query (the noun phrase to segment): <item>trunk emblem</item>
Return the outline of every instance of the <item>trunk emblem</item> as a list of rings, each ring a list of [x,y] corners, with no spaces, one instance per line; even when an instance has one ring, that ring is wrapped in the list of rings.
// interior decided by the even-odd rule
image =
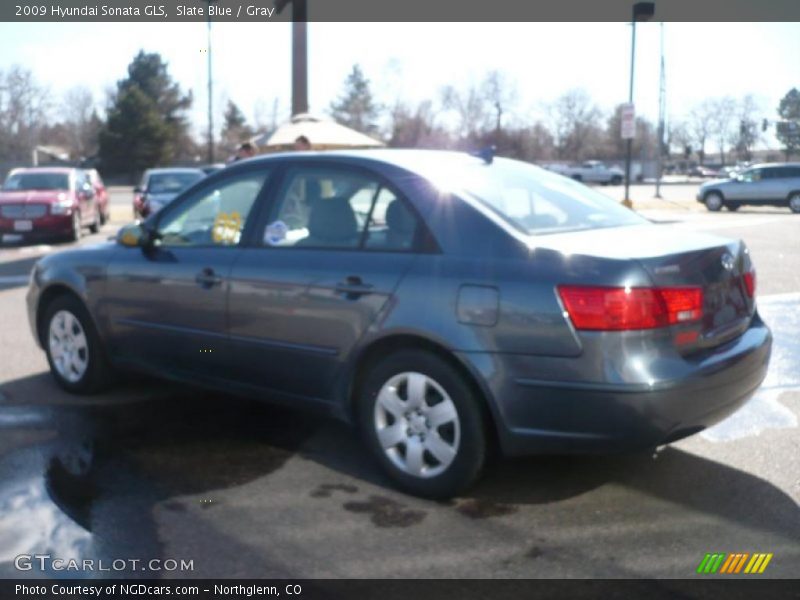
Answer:
[[[735,262],[734,258],[731,254],[726,252],[721,258],[721,262],[722,266],[725,270],[730,271],[734,268]]]

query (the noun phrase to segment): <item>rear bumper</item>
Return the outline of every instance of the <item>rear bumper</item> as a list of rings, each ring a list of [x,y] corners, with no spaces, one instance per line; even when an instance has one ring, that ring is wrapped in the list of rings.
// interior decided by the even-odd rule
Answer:
[[[772,338],[768,327],[757,317],[742,336],[708,352],[698,359],[687,361],[689,371],[676,378],[644,383],[603,383],[530,379],[512,369],[520,365],[516,359],[511,366],[497,363],[497,354],[493,360],[494,374],[507,373],[504,383],[490,384],[501,445],[507,455],[544,453],[581,453],[610,452],[640,449],[665,444],[698,432],[724,419],[744,404],[754,393],[766,375],[771,350]],[[500,378],[488,379],[497,382]]]

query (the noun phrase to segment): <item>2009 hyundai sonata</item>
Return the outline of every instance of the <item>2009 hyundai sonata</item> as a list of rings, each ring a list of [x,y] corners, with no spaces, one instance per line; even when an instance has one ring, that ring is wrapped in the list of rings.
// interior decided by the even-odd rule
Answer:
[[[432,498],[460,493],[479,476],[490,448],[497,445],[505,454],[603,452],[662,445],[702,430],[733,412],[751,396],[766,374],[772,335],[755,310],[755,270],[743,242],[653,224],[581,184],[522,162],[446,152],[380,150],[276,155],[244,161],[200,181],[147,221],[121,229],[117,242],[62,252],[44,258],[34,267],[27,299],[31,325],[59,385],[74,393],[96,392],[116,369],[139,369],[173,379],[321,411],[358,423],[370,451],[402,489]]]

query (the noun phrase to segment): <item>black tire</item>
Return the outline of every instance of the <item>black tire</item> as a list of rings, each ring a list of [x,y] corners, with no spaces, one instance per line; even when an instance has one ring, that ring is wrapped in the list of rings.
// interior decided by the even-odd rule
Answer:
[[[720,193],[715,191],[713,191],[706,194],[704,198],[704,203],[709,211],[714,212],[718,212],[723,208],[725,204],[724,199]]]
[[[86,309],[80,300],[74,296],[66,294],[57,297],[50,302],[46,308],[41,321],[41,332],[43,344],[51,372],[58,385],[68,392],[76,394],[92,394],[100,391],[109,385],[113,378],[113,372],[108,362],[104,348],[93,323]],[[74,316],[79,323],[85,336],[88,353],[87,365],[83,374],[77,380],[71,381],[64,377],[56,366],[51,349],[50,330],[51,323],[56,316],[65,311]]]
[[[82,236],[82,229],[81,216],[78,211],[74,211],[72,219],[72,230],[69,236],[69,241],[76,242],[80,240]]]
[[[446,499],[463,492],[479,478],[487,458],[489,416],[476,392],[457,369],[436,354],[422,350],[402,350],[389,355],[369,367],[358,392],[357,405],[359,426],[366,444],[383,469],[397,484],[399,488],[410,494],[433,499]],[[434,381],[447,395],[455,407],[460,435],[454,457],[444,471],[433,476],[416,476],[405,471],[393,462],[379,441],[376,415],[379,391],[392,379],[405,373],[419,373]],[[438,462],[428,450],[422,450],[428,461]],[[404,455],[409,449],[402,442],[394,449],[404,448]],[[403,421],[402,428],[408,427],[408,421]],[[441,429],[435,427],[437,438]],[[442,425],[446,428],[452,425]]]
[[[624,179],[620,176],[613,176],[611,179],[610,184],[613,185],[618,185],[622,184],[623,180]]]
[[[726,209],[731,212],[734,212],[738,210],[741,206],[740,204],[729,202],[725,204]]]
[[[102,218],[100,209],[97,207],[95,213],[95,219],[89,227],[90,233],[94,234],[98,233],[102,224]]]
[[[793,192],[788,199],[788,204],[791,211],[796,214],[800,214],[800,192]]]
[[[100,225],[103,226],[109,221],[109,215],[108,213],[101,210],[100,213]]]
[[[583,180],[582,176],[578,174],[570,176],[572,179],[579,182],[582,182]]]

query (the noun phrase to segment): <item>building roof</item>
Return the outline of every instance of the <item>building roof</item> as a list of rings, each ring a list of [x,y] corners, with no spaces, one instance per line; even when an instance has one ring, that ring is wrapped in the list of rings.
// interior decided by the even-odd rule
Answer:
[[[380,141],[333,121],[304,113],[293,116],[290,121],[278,127],[266,141],[263,146],[271,150],[292,149],[294,143],[297,138],[303,136],[309,140],[313,149],[362,148],[372,148],[385,146]]]

